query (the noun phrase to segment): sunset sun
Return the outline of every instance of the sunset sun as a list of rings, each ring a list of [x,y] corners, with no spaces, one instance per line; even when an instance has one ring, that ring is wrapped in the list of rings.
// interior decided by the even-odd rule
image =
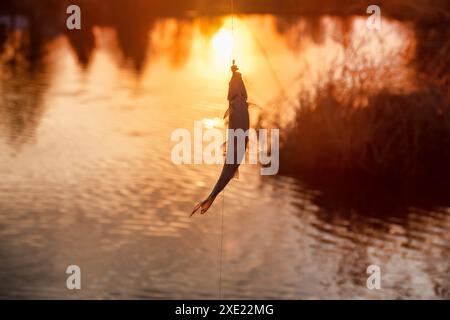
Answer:
[[[212,39],[211,44],[215,54],[222,58],[228,58],[231,56],[233,48],[234,43],[232,34],[229,30],[223,29],[221,29],[216,33]]]

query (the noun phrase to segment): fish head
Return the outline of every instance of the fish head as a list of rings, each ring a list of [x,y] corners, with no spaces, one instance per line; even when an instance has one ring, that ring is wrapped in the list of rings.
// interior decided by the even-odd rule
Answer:
[[[244,82],[243,81],[241,73],[234,71],[233,74],[229,83],[229,88],[228,97],[230,101],[234,99],[235,97],[239,96],[243,97],[247,100],[247,93]]]

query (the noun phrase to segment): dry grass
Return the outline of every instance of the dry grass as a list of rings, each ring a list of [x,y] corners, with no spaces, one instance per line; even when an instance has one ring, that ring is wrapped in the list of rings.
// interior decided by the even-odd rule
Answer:
[[[430,185],[439,181],[450,182],[450,97],[448,93],[448,76],[450,65],[446,56],[448,52],[448,38],[432,41],[439,54],[427,47],[419,47],[410,65],[414,68],[408,73],[407,79],[416,79],[409,83],[404,82],[395,66],[400,61],[408,61],[407,58],[396,60],[400,53],[384,52],[382,68],[365,59],[365,55],[353,44],[347,50],[341,63],[333,64],[333,68],[320,87],[312,94],[305,92],[300,93],[294,120],[281,131],[280,172],[296,176],[308,176],[318,180],[328,180],[335,181],[339,177],[347,180],[395,182]],[[426,57],[421,64],[416,63],[417,57]],[[408,65],[398,65],[404,70],[408,69]]]
[[[328,83],[318,91],[314,98],[301,98],[295,120],[284,130],[280,155],[281,159],[281,170],[287,174],[312,176],[320,179],[335,178],[339,176],[351,178],[370,178],[403,181],[420,181],[437,178],[450,179],[450,100],[435,89],[423,89],[416,92],[405,94],[382,91],[367,97],[366,106],[355,106],[357,95],[344,99],[334,83]]]
[[[384,88],[374,88],[370,83],[380,83],[373,80],[379,77],[370,66],[365,69],[360,67],[355,72],[343,65],[337,78],[335,72],[329,79],[312,97],[307,94],[301,94],[294,121],[282,130],[282,141],[280,153],[281,171],[291,175],[305,175],[321,180],[334,179],[338,176],[351,179],[370,178],[381,180],[415,182],[439,178],[450,181],[450,100],[442,91],[430,86],[423,86],[419,89],[408,93]],[[393,83],[389,79],[385,79],[385,83]]]

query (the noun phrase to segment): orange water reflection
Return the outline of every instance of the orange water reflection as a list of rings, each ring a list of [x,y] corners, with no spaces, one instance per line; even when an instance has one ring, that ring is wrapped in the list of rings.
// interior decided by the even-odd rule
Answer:
[[[193,129],[194,120],[203,121],[204,127],[221,127],[221,119],[227,105],[226,96],[229,74],[230,17],[223,17],[210,22],[205,18],[186,21],[171,19],[156,20],[148,35],[149,47],[137,56],[145,56],[141,70],[135,68],[129,46],[124,49],[120,33],[112,28],[98,27],[94,29],[95,44],[86,66],[81,63],[70,37],[61,36],[47,43],[40,71],[34,74],[21,69],[21,64],[0,63],[0,176],[0,248],[1,252],[0,297],[73,297],[64,287],[66,263],[78,263],[88,275],[86,284],[78,296],[84,298],[215,298],[217,293],[217,251],[220,202],[205,216],[189,220],[188,215],[194,203],[208,194],[220,171],[220,166],[177,166],[170,161],[171,133],[176,128]],[[223,294],[227,298],[362,298],[448,297],[448,247],[449,209],[445,205],[425,209],[407,208],[400,213],[386,209],[372,214],[318,201],[319,191],[309,189],[300,182],[284,177],[260,178],[256,166],[243,165],[239,180],[228,185],[225,200],[225,221]],[[371,60],[381,70],[388,52],[399,53],[389,61],[389,71],[397,77],[389,86],[409,87],[408,47],[414,40],[409,26],[387,20],[381,33],[368,33],[361,18],[353,19],[349,26],[337,19],[324,16],[315,28],[300,19],[283,34],[276,31],[280,21],[270,16],[242,16],[235,20],[233,54],[244,76],[251,101],[263,107],[263,113],[281,109],[287,117],[300,89],[313,90],[351,45],[363,44],[355,58]],[[368,263],[380,264],[386,273],[383,292],[372,292],[364,287]],[[254,123],[260,110],[251,110]],[[384,83],[382,73],[374,87]]]

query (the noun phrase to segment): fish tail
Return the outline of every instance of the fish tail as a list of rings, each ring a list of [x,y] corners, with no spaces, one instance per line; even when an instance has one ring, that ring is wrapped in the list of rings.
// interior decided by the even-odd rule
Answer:
[[[194,215],[199,209],[201,209],[200,213],[203,214],[208,210],[214,201],[215,199],[215,197],[209,196],[208,198],[201,202],[196,205],[193,210],[190,216]]]

